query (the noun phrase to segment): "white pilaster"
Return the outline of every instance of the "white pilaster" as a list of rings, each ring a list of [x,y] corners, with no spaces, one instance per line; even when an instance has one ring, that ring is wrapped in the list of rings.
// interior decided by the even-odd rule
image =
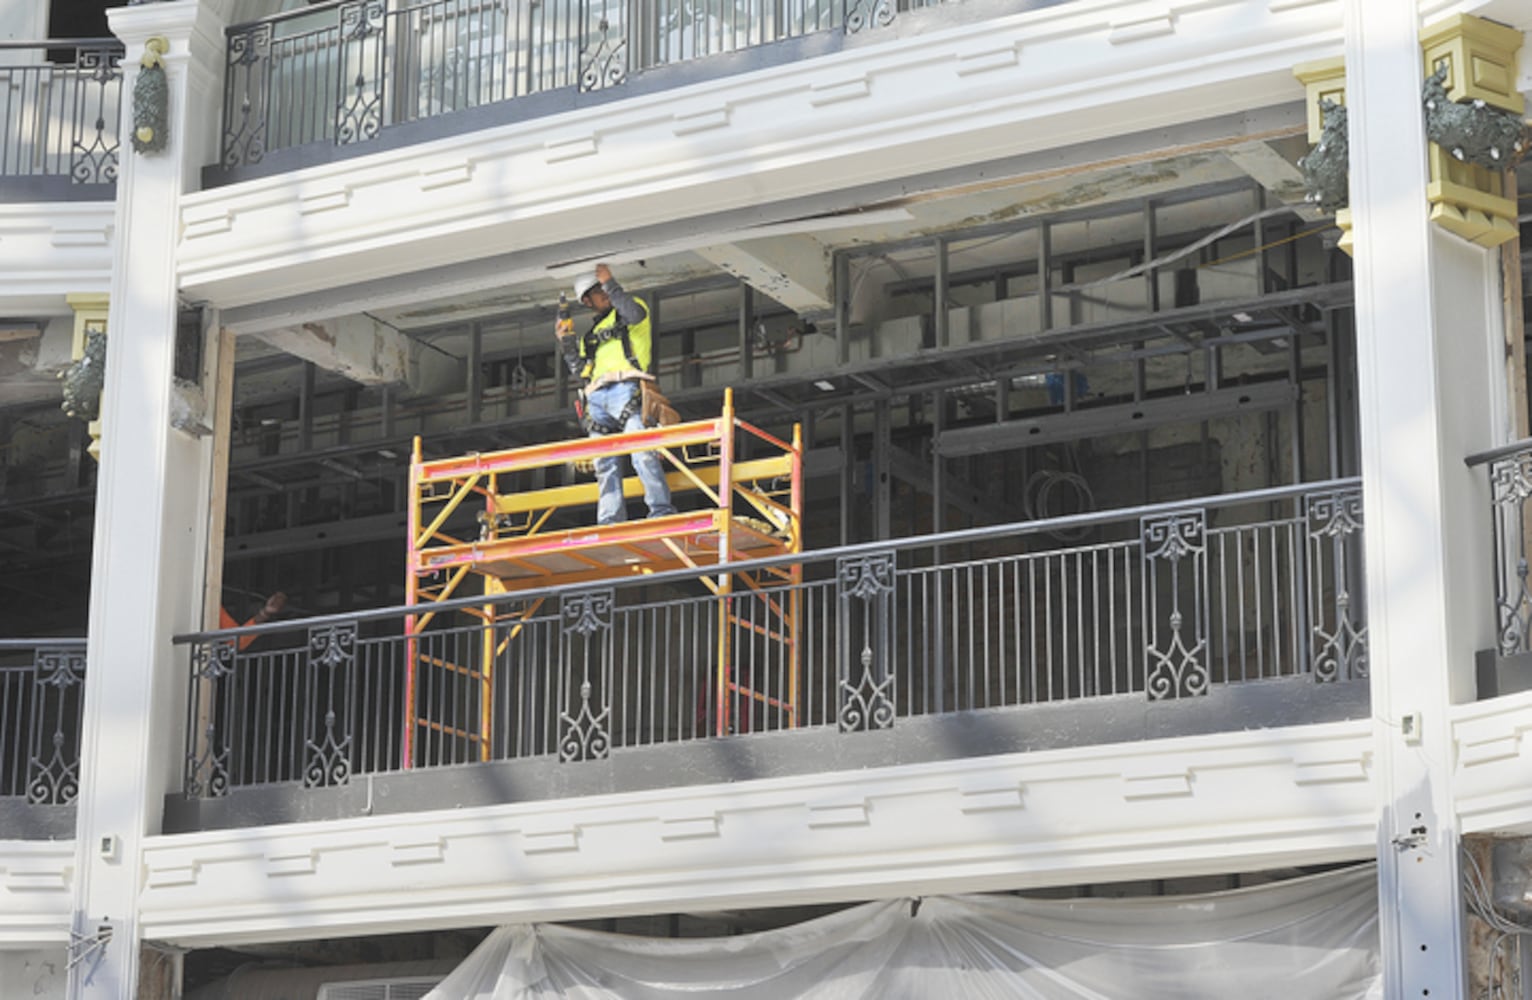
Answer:
[[[1367,591],[1380,814],[1378,833],[1380,919],[1387,998],[1451,998],[1464,996],[1463,914],[1458,857],[1459,833],[1451,794],[1454,757],[1448,706],[1472,698],[1473,649],[1487,644],[1493,604],[1487,593],[1487,498],[1462,458],[1493,443],[1504,410],[1492,345],[1499,342],[1494,255],[1450,236],[1428,222],[1425,140],[1420,94],[1423,72],[1416,4],[1347,0],[1346,56],[1350,135],[1362,468],[1366,525]]]
[[[180,777],[186,682],[185,653],[171,645],[171,635],[199,625],[207,525],[204,513],[213,439],[192,437],[171,427],[172,377],[178,304],[175,273],[176,213],[213,144],[222,23],[206,0],[180,0],[111,10],[112,28],[126,44],[124,95],[132,95],[146,41],[158,35],[170,44],[164,62],[169,88],[168,146],[156,154],[134,153],[125,126],[118,183],[102,443],[93,558],[73,932],[78,936],[68,984],[70,997],[124,1000],[135,995],[140,937],[137,910],[143,837],[159,831],[164,795]],[[131,115],[131,98],[125,96],[124,120]]]

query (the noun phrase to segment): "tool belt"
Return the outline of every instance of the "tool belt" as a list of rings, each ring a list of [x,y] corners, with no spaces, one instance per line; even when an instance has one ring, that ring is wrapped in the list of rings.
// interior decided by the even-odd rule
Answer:
[[[582,415],[587,434],[613,434],[622,432],[628,421],[635,413],[640,416],[645,427],[669,426],[680,422],[680,415],[670,404],[668,399],[651,379],[637,380],[641,391],[632,395],[612,423],[603,422],[598,423],[591,418],[589,407],[584,408]]]

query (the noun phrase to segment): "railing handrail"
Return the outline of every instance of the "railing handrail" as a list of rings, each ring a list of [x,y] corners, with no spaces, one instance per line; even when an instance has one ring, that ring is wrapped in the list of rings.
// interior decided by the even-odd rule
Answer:
[[[0,40],[0,50],[39,48],[46,49],[69,48],[126,48],[121,40],[114,37],[103,38],[69,38],[47,39],[38,41]]]
[[[432,602],[428,610],[438,613],[523,601],[530,597],[547,599],[603,587],[647,586],[686,581],[716,575],[726,567],[729,572],[750,572],[782,566],[821,563],[852,556],[962,544],[1091,527],[1189,509],[1214,509],[1295,498],[1311,493],[1360,487],[1361,477],[1346,477],[1202,498],[1154,503],[1110,510],[851,544],[793,554],[666,571],[642,576],[621,577],[598,583],[586,581],[488,596],[482,595]],[[389,607],[175,635],[171,640],[178,645],[291,631],[299,627],[321,627],[335,624],[382,620],[423,613],[420,605],[399,605]]]
[[[44,637],[42,638],[0,638],[0,651],[16,649],[24,649],[38,647],[60,647],[83,646],[87,643],[87,639],[83,637]]]
[[[1532,451],[1532,438],[1526,438],[1491,449],[1469,455],[1464,460],[1466,465],[1471,468],[1505,457],[1527,451]]]
[[[243,33],[258,25],[280,23],[285,21],[298,19],[338,8],[356,0],[325,0],[325,2],[309,4],[309,6],[272,14],[228,26],[225,34],[230,37]]]

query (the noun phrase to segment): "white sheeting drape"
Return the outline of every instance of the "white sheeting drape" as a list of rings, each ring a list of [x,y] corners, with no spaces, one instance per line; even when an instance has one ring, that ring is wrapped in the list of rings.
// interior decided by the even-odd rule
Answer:
[[[775,1000],[798,997],[820,1000],[1262,1000],[1375,1000],[1381,996],[1375,867],[1367,866],[1251,888],[1203,895],[1123,899],[1040,900],[988,895],[925,897],[913,917],[911,900],[871,903],[778,930],[726,938],[655,939],[536,924],[499,927],[426,1000],[646,1000],[717,997]]]

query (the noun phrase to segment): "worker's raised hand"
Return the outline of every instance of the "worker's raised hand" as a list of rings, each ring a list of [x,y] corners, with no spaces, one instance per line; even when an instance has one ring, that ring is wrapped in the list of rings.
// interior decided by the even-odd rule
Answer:
[[[267,622],[281,613],[287,603],[287,595],[281,591],[277,591],[268,597],[262,608],[257,612],[250,623],[259,624]]]
[[[594,271],[595,277],[604,284],[612,280],[612,274],[607,264],[601,263],[595,266]]]

